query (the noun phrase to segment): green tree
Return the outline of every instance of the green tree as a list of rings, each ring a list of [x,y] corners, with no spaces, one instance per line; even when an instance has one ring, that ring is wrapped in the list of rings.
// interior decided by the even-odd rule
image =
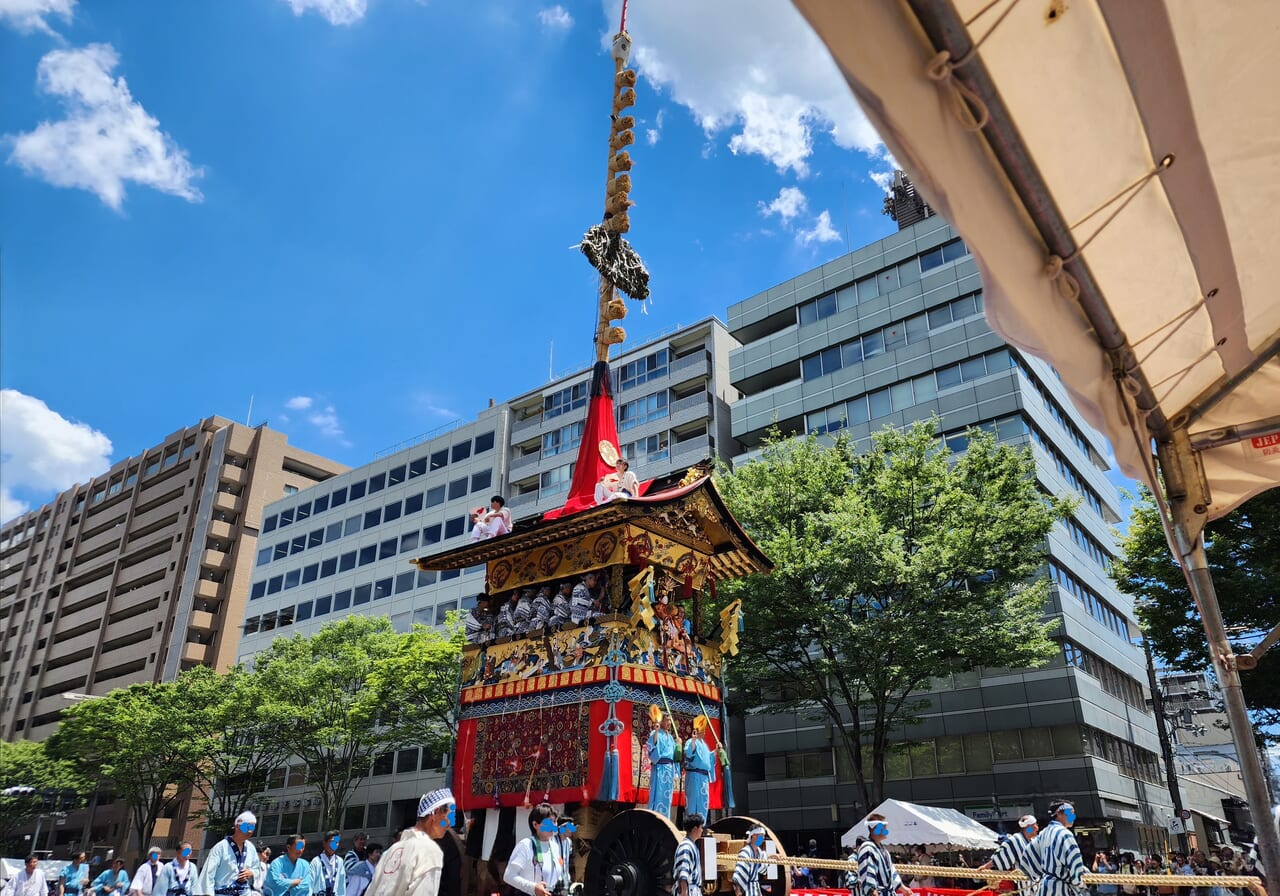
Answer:
[[[52,755],[75,764],[83,776],[95,778],[129,806],[131,829],[140,845],[151,841],[157,818],[177,805],[193,781],[193,770],[217,747],[192,724],[200,710],[187,702],[176,682],[134,684],[111,692],[104,697],[82,701],[65,710],[58,730],[47,742]],[[129,841],[127,834],[123,845],[127,850]]]
[[[855,781],[868,806],[881,802],[890,734],[913,722],[922,705],[916,697],[933,679],[982,666],[1025,668],[1040,664],[1056,650],[1049,637],[1057,622],[1043,619],[1049,583],[1041,576],[1049,528],[1073,509],[1073,500],[1044,497],[1037,489],[1030,451],[997,445],[988,434],[973,431],[965,454],[954,457],[937,435],[937,418],[900,431],[885,428],[860,455],[843,435],[827,446],[813,437],[783,440],[774,432],[759,458],[722,477],[721,486],[730,508],[777,567],[772,574],[752,576],[727,585],[721,592],[742,599],[746,628],[740,638],[741,654],[730,668],[737,683],[748,692],[780,687],[785,699],[768,704],[770,711],[807,710],[830,721],[849,755]]]
[[[1205,534],[1207,559],[1225,624],[1239,651],[1280,621],[1280,490],[1273,489],[1256,496],[1227,515],[1208,524]],[[1122,558],[1112,566],[1118,588],[1136,597],[1139,618],[1155,656],[1170,667],[1189,670],[1209,668],[1210,662],[1202,623],[1181,569],[1170,550],[1151,493],[1143,487],[1132,511],[1129,528],[1122,538]],[[1280,651],[1272,649],[1253,670],[1240,673],[1246,703],[1260,726],[1280,725]]]
[[[0,742],[0,791],[15,787],[35,789],[33,794],[0,796],[0,848],[7,848],[6,854],[17,855],[21,850],[21,843],[13,836],[18,829],[27,825],[41,812],[47,809],[61,810],[79,808],[92,788],[92,782],[81,774],[72,763],[52,757],[46,749],[46,742],[20,740],[12,742]],[[58,791],[54,802],[51,806],[44,795],[46,791]]]
[[[319,793],[324,826],[338,827],[351,792],[369,773],[374,757],[435,737],[430,715],[439,699],[452,699],[457,680],[435,676],[433,685],[426,682],[427,670],[413,670],[407,661],[430,640],[422,630],[400,636],[384,617],[351,616],[327,625],[308,637],[277,638],[257,659],[256,666],[262,685],[290,721],[287,737],[291,752],[307,766],[308,781]],[[457,668],[460,651],[454,646],[451,663]]]
[[[205,666],[198,666],[179,674],[175,684],[189,707],[198,708],[190,720],[196,735],[210,746],[209,753],[197,761],[187,774],[204,804],[198,811],[205,830],[224,831],[230,827],[234,819],[266,788],[268,777],[273,770],[284,765],[291,754],[292,718],[264,686],[261,676],[237,666],[222,675]]]

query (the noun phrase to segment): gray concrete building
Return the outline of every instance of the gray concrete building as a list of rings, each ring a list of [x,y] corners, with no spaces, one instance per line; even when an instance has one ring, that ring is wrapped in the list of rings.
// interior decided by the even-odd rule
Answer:
[[[224,671],[235,661],[264,506],[288,493],[305,489],[345,469],[342,465],[290,446],[286,435],[263,426],[250,428],[216,416],[177,431],[141,454],[119,461],[102,475],[3,525],[0,532],[0,734],[6,739],[42,740],[53,733],[69,700],[97,696],[134,683],[172,680],[181,670],[204,664]],[[40,847],[62,851],[73,846],[126,849],[127,819],[121,805],[74,813],[59,826],[46,826]],[[182,837],[179,814],[159,821],[155,833],[158,845],[174,846]]]
[[[955,808],[990,824],[1032,811],[1044,818],[1050,798],[1073,798],[1081,819],[1075,830],[1094,844],[1148,850],[1164,842],[1170,803],[1163,781],[1155,721],[1147,705],[1145,665],[1130,597],[1117,592],[1106,572],[1116,549],[1110,527],[1120,519],[1120,496],[1106,478],[1108,447],[1072,408],[1052,368],[1005,345],[984,321],[980,275],[960,236],[940,218],[927,216],[887,237],[729,307],[729,330],[743,345],[730,354],[731,382],[744,396],[733,406],[732,434],[744,447],[743,462],[775,423],[785,432],[825,434],[843,430],[860,441],[884,426],[900,427],[937,413],[951,448],[963,451],[968,427],[981,427],[1007,443],[1030,445],[1043,489],[1084,498],[1072,519],[1055,527],[1050,538],[1047,574],[1055,585],[1046,612],[1060,620],[1058,657],[1037,670],[981,669],[933,683],[919,724],[897,732],[888,770],[887,796]],[[746,719],[745,743],[753,778],[746,793],[750,813],[768,821],[792,849],[814,836],[830,852],[843,831],[867,812],[852,784],[851,765],[826,724],[795,715],[755,712]]]
[[[468,511],[503,493],[516,521],[561,505],[566,497],[585,417],[591,370],[586,368],[484,410],[474,420],[453,424],[424,439],[265,508],[239,651],[239,661],[248,663],[278,635],[313,632],[325,623],[352,613],[387,615],[397,629],[406,630],[414,623],[441,625],[451,610],[468,610],[484,587],[484,567],[439,574],[419,572],[409,565],[409,559],[464,544],[470,530]],[[720,450],[735,453],[728,407],[738,394],[728,386],[729,351],[735,344],[721,321],[708,319],[627,350],[611,362],[621,448],[642,480],[690,466]],[[411,823],[419,795],[444,784],[446,759],[416,748],[381,756],[345,810],[344,831],[366,831],[384,845],[391,833]],[[302,767],[278,769],[258,807],[259,838],[270,844],[286,833],[319,833],[319,800],[305,785]]]

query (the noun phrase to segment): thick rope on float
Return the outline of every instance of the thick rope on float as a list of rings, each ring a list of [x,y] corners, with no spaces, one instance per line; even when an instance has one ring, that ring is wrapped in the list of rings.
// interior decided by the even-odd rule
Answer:
[[[605,223],[592,226],[584,235],[579,247],[593,267],[615,288],[633,299],[641,301],[649,297],[649,272],[638,254],[624,237],[607,229]]]

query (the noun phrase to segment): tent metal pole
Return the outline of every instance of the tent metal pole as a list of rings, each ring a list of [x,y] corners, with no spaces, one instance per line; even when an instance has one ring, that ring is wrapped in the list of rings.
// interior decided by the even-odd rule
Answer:
[[[1271,883],[1280,873],[1280,836],[1272,816],[1269,796],[1251,722],[1248,715],[1233,650],[1226,633],[1207,561],[1202,531],[1181,558],[1184,574],[1200,613],[1214,667],[1223,696],[1227,718],[1239,758],[1246,795],[1255,829],[1259,857]]]

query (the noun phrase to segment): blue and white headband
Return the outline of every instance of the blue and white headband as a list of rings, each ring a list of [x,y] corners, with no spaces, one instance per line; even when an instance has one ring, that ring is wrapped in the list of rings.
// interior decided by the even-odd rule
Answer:
[[[422,796],[418,804],[417,817],[423,818],[442,806],[456,803],[454,796],[449,788],[443,788],[428,793]]]

